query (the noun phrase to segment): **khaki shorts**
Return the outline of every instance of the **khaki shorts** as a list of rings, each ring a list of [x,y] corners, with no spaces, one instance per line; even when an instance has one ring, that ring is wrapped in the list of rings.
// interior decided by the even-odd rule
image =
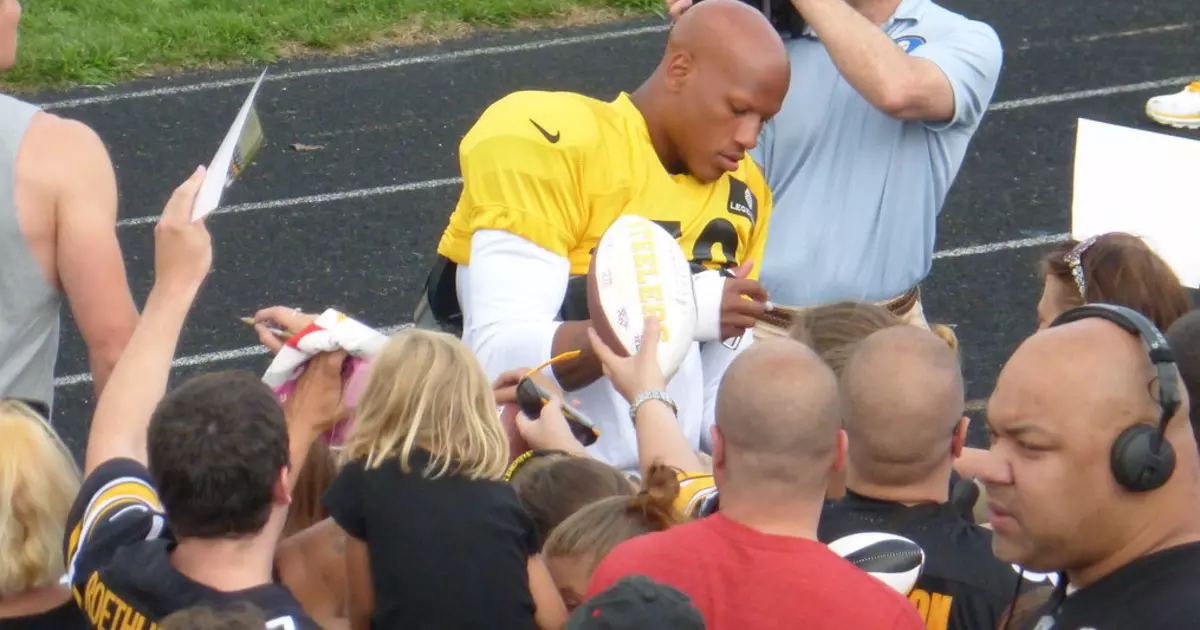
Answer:
[[[895,298],[875,303],[886,308],[895,315],[901,318],[904,323],[929,330],[930,328],[923,311],[919,287],[915,287],[907,292]],[[754,329],[754,338],[786,337],[797,315],[808,310],[812,307],[792,307],[776,305],[774,309],[758,322]]]

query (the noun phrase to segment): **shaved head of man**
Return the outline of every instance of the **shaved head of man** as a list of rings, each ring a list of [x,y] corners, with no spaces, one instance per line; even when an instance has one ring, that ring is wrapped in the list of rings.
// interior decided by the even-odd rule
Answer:
[[[745,152],[756,145],[763,123],[779,112],[790,83],[790,66],[785,48],[779,35],[759,11],[737,0],[705,0],[686,12],[671,29],[665,54],[652,76],[631,96],[647,120],[648,129],[665,167],[672,173],[689,173],[704,182],[711,182],[736,169]]]
[[[1137,424],[1156,425],[1161,411],[1154,397],[1155,372],[1141,340],[1108,321],[1091,318],[1043,330],[1022,343],[1002,370],[987,410],[993,444],[980,460],[980,477],[988,489],[990,521],[994,530],[993,547],[997,557],[1035,571],[1066,571],[1071,584],[1082,588],[1133,560],[1158,550],[1200,538],[1200,482],[1200,463],[1194,436],[1187,419],[1188,401],[1180,383],[1183,403],[1170,422],[1165,435],[1177,454],[1175,472],[1163,487],[1149,492],[1132,492],[1118,484],[1111,470],[1110,458],[1114,441],[1123,430]]]
[[[861,341],[844,369],[841,384],[846,431],[848,438],[847,487],[860,493],[903,502],[946,501],[954,458],[961,452],[966,437],[965,394],[961,369],[956,353],[942,338],[927,330],[910,326],[896,326],[877,331]]]
[[[728,512],[740,502],[747,504],[807,501],[819,509],[830,475],[844,461],[845,437],[841,430],[841,410],[835,375],[816,354],[803,345],[788,338],[753,344],[731,363],[722,379],[718,393],[713,442],[714,474],[721,492],[721,511]]]

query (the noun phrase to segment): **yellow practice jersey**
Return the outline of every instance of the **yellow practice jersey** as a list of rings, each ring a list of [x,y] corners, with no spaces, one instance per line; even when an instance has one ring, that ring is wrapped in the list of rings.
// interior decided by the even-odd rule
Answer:
[[[757,279],[772,203],[764,176],[748,155],[736,170],[707,185],[687,175],[670,175],[654,150],[644,118],[625,93],[610,103],[573,93],[522,91],[507,96],[490,106],[464,137],[460,146],[460,165],[463,182],[462,194],[438,245],[438,253],[457,264],[469,264],[471,237],[476,230],[503,230],[522,237],[570,260],[572,275],[586,275],[592,251],[607,228],[621,215],[633,214],[655,221],[676,237],[689,260],[710,269],[736,266],[750,259],[756,263],[750,277]]]
[[[680,492],[673,506],[682,514],[689,518],[696,518],[700,516],[699,511],[705,501],[715,495],[717,491],[713,475],[706,473],[690,473],[678,472],[677,477],[680,484]]]

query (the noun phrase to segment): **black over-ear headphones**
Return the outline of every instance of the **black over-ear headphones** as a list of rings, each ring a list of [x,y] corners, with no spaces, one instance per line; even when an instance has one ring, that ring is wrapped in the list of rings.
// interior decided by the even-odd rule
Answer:
[[[1111,304],[1093,303],[1070,309],[1053,320],[1051,327],[1093,317],[1104,319],[1139,337],[1147,345],[1149,357],[1156,370],[1157,398],[1161,411],[1157,427],[1145,424],[1136,424],[1123,430],[1113,443],[1110,455],[1110,466],[1116,481],[1125,488],[1134,492],[1144,492],[1156,489],[1165,484],[1172,475],[1176,464],[1176,455],[1172,446],[1165,438],[1166,426],[1181,405],[1178,383],[1179,374],[1168,342],[1159,329],[1145,316],[1129,308]]]

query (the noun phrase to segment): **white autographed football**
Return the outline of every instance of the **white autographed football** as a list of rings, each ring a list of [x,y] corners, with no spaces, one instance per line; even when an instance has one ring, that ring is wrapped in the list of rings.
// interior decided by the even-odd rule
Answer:
[[[606,230],[592,255],[588,279],[588,307],[593,326],[599,335],[618,355],[629,356],[637,352],[641,344],[645,317],[653,315],[660,319],[662,332],[658,353],[659,364],[666,378],[670,379],[686,356],[694,341],[697,317],[690,266],[679,244],[666,230],[649,220],[639,216],[626,215],[619,218]]]
[[[924,567],[925,557],[923,549],[913,541],[906,538],[890,534],[873,532],[865,532],[846,536],[834,541],[828,545],[831,550],[907,597],[912,590]]]

